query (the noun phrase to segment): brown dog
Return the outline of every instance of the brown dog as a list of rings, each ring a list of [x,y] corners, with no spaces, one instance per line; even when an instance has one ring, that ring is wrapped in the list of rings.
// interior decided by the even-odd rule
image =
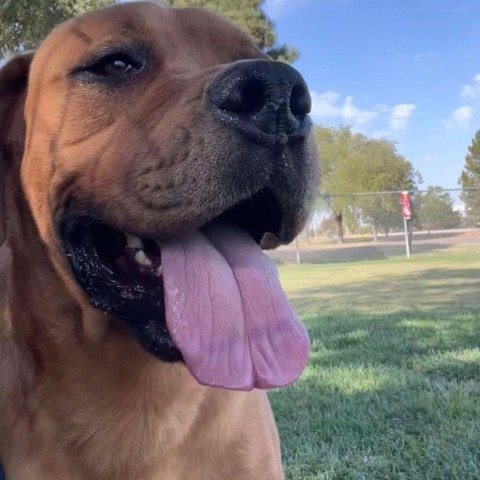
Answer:
[[[317,181],[317,160],[310,132],[308,91],[301,76],[289,66],[268,60],[238,29],[214,15],[198,9],[168,9],[147,2],[117,5],[67,22],[51,33],[36,53],[13,58],[0,72],[0,242],[7,241],[0,251],[0,461],[8,480],[105,480],[109,479],[216,480],[283,479],[276,428],[264,389],[288,384],[301,373],[308,355],[308,340],[278,285],[276,273],[257,245],[289,243],[304,225]]]

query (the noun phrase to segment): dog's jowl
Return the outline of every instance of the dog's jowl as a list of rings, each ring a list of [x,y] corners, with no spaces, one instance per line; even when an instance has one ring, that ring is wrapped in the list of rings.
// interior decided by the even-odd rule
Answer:
[[[0,320],[0,461],[7,480],[227,480],[283,479],[278,436],[265,390],[288,385],[300,376],[308,360],[309,340],[280,286],[276,269],[262,250],[291,242],[304,226],[315,195],[318,165],[308,114],[312,104],[305,81],[293,67],[268,59],[242,32],[215,15],[199,9],[170,9],[145,2],[118,4],[68,21],[53,31],[35,52],[12,58],[0,71]]]

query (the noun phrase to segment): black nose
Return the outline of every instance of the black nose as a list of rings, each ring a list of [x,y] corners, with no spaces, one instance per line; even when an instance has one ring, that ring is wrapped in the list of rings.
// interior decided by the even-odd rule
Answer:
[[[210,84],[207,90],[207,97],[213,112],[218,119],[237,130],[251,141],[271,146],[284,145],[291,142],[304,139],[308,133],[310,126],[308,115],[311,109],[311,100],[307,86],[303,78],[297,70],[283,63],[266,60],[250,60],[238,62],[223,73]]]

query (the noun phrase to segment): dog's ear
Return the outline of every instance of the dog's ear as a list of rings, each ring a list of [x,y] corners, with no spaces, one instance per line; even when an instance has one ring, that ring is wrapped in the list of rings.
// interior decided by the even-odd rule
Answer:
[[[4,66],[0,68],[0,246],[4,243],[6,235],[6,227],[4,189],[4,183],[5,175],[10,167],[14,157],[23,153],[25,137],[25,129],[23,113],[26,95],[30,65],[33,58],[33,53],[25,53],[12,58]]]

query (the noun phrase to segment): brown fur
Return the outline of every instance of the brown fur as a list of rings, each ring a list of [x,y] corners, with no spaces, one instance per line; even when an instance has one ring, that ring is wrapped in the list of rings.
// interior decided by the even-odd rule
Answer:
[[[227,168],[234,168],[224,160],[243,146],[232,145],[227,132],[202,116],[201,95],[207,83],[227,64],[242,58],[264,58],[248,39],[229,24],[211,14],[193,8],[180,12],[143,3],[118,5],[65,23],[55,30],[35,53],[14,58],[0,73],[0,203],[2,207],[0,242],[6,232],[8,244],[0,249],[0,459],[8,480],[131,480],[229,480],[282,480],[278,437],[265,391],[235,392],[203,387],[196,383],[183,365],[162,363],[142,350],[113,318],[91,307],[85,293],[74,281],[61,248],[55,223],[66,208],[83,209],[109,205],[100,215],[117,226],[138,233],[171,234],[196,227],[224,210],[230,200],[218,187]],[[134,86],[125,94],[88,90],[88,86],[73,83],[67,73],[102,43],[120,39],[145,40],[146,36],[158,62],[141,85]],[[20,85],[29,78],[28,91]]]

